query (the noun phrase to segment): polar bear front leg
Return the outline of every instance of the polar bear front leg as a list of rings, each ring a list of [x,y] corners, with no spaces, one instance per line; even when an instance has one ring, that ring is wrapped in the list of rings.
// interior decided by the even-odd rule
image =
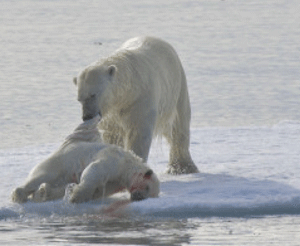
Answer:
[[[137,131],[135,130],[130,130],[127,135],[126,138],[126,142],[125,147],[127,150],[131,150],[138,156],[142,158],[144,162],[147,162],[148,157],[151,144],[152,140],[152,133],[149,129],[144,131],[142,130]]]
[[[70,202],[73,203],[80,203],[87,202],[94,199],[94,195],[97,193],[103,193],[104,189],[105,186],[109,175],[106,171],[108,170],[103,169],[103,163],[105,163],[105,160],[97,160],[89,165],[83,172],[80,181],[80,183],[74,187],[72,193],[71,192]]]
[[[131,150],[138,156],[142,158],[144,162],[147,162],[148,157],[152,141],[154,127],[155,127],[156,118],[156,114],[155,111],[152,111],[146,115],[138,117],[132,117],[131,119],[130,126],[132,126],[132,128],[128,129],[125,139],[125,149],[127,150]],[[134,120],[134,119],[139,119],[135,121]]]

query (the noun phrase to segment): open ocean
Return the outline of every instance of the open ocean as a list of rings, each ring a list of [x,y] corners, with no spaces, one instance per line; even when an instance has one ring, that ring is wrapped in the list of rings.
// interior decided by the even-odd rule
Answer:
[[[0,169],[2,176],[0,183],[0,245],[91,245],[95,244],[154,245],[299,245],[300,237],[300,16],[299,0],[255,0],[251,1],[221,0],[108,1],[78,0],[10,1],[0,0],[0,130]],[[101,57],[108,55],[129,38],[143,35],[157,36],[167,41],[177,50],[186,72],[192,110],[191,135],[191,154],[201,173],[190,175],[172,176],[165,173],[168,160],[168,146],[162,138],[153,142],[148,163],[158,175],[161,182],[161,197],[130,204],[118,217],[107,216],[100,210],[115,199],[124,198],[127,194],[121,194],[104,202],[97,201],[76,205],[68,203],[66,199],[38,204],[30,202],[21,205],[10,202],[10,194],[14,188],[21,185],[33,167],[52,153],[81,121],[81,107],[76,98],[76,89],[71,80],[82,68]]]

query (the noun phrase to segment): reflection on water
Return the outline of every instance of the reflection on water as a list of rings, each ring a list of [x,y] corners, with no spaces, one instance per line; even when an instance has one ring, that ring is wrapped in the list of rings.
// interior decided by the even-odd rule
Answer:
[[[104,219],[93,217],[82,216],[82,217],[48,219],[17,221],[10,223],[0,224],[0,233],[1,237],[0,242],[4,244],[8,242],[13,243],[22,242],[22,244],[39,243],[44,243],[48,244],[66,242],[70,243],[93,244],[102,244],[159,245],[181,245],[184,243],[189,243],[191,236],[188,230],[192,230],[191,225],[187,220],[166,220],[112,219]],[[31,238],[29,235],[35,235]]]
[[[124,221],[116,220],[107,222],[90,221],[89,223],[82,226],[82,231],[78,231],[76,226],[76,232],[72,235],[68,236],[67,241],[96,243],[135,244],[146,244],[155,245],[159,244],[170,245],[185,243],[189,243],[189,236],[186,231],[186,223],[181,221],[151,221],[147,222],[143,221]],[[68,231],[72,233],[72,229]]]
[[[300,238],[299,232],[300,228],[300,216],[274,216],[260,217],[238,218],[198,218],[183,220],[147,220],[139,218],[135,219],[107,219],[85,216],[80,217],[62,218],[30,219],[0,223],[0,245],[86,245],[101,244],[144,245],[236,245],[262,245],[266,246],[271,245],[285,245],[294,246],[298,245]],[[285,233],[281,233],[284,229]]]

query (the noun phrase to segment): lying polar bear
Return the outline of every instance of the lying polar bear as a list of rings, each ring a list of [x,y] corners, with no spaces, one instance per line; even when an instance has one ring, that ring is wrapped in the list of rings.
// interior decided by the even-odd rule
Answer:
[[[12,194],[12,201],[19,203],[25,203],[30,196],[32,201],[39,202],[53,200],[64,197],[66,186],[71,183],[76,183],[71,193],[70,201],[76,203],[83,202],[102,197],[106,197],[122,190],[127,189],[131,194],[131,200],[135,201],[145,199],[149,197],[157,197],[159,193],[159,181],[156,175],[141,161],[143,160],[130,152],[126,151],[119,147],[102,143],[100,135],[97,128],[100,118],[100,116],[79,125],[56,152],[47,159],[33,168],[27,178],[24,185],[14,190]]]

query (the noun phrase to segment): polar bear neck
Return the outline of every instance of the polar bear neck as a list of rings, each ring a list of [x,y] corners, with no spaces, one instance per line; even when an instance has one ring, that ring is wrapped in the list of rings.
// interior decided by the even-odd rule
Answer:
[[[135,86],[132,82],[132,77],[136,77],[140,76],[138,70],[136,69],[137,65],[137,60],[136,62],[134,57],[130,51],[122,50],[117,51],[110,56],[106,58],[100,60],[98,64],[100,65],[109,66],[114,65],[117,69],[115,76],[115,78],[112,82],[113,86],[112,85],[113,90],[112,92],[117,100],[115,103],[122,104],[129,100],[131,102],[135,100],[134,98],[140,95],[140,91],[141,87]]]

